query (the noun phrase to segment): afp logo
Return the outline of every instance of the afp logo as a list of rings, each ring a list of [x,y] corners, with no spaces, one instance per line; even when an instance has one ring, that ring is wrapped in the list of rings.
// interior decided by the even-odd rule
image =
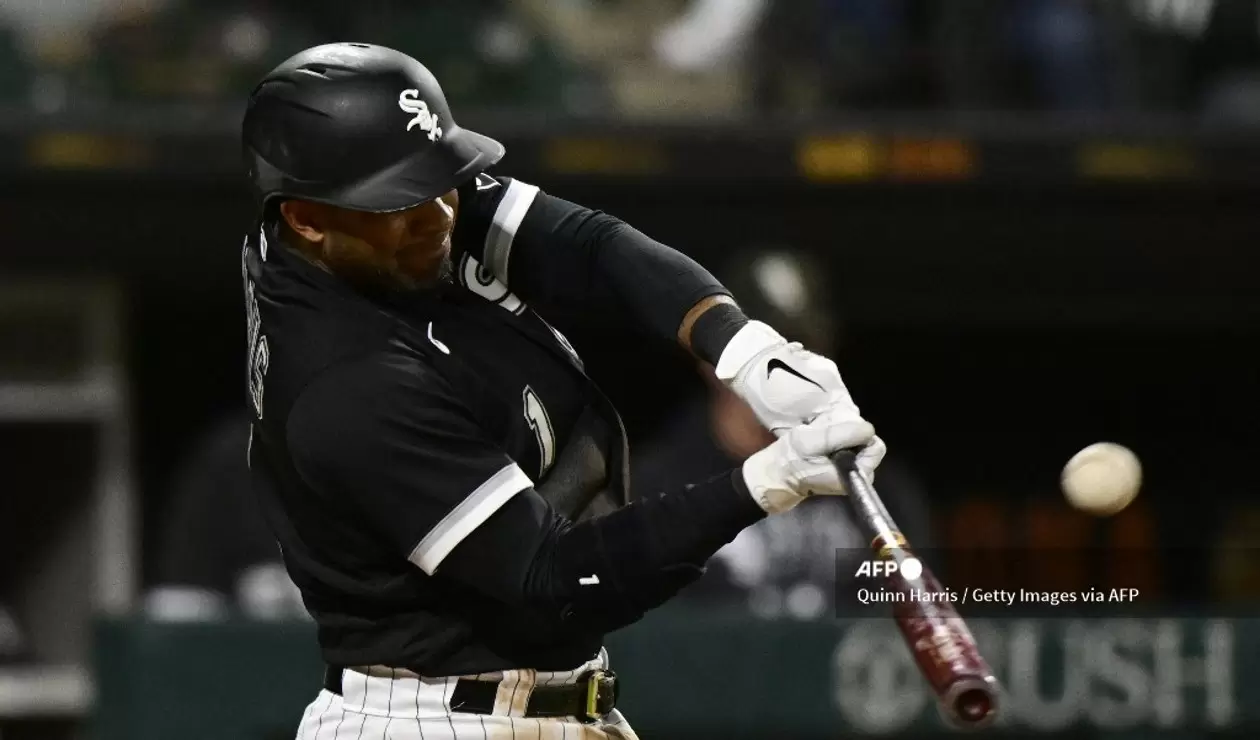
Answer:
[[[917,558],[909,557],[899,562],[895,560],[866,560],[860,563],[857,569],[856,576],[874,577],[890,577],[900,572],[903,577],[910,580],[918,579],[923,573],[923,565]]]

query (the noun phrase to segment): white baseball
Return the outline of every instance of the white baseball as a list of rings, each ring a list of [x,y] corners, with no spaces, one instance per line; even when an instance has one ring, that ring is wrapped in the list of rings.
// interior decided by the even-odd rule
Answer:
[[[1115,443],[1101,442],[1089,446],[1074,455],[1066,464],[1061,475],[1061,487],[1070,504],[1076,508],[1098,516],[1108,516],[1119,512],[1134,500],[1141,486],[1142,470],[1138,457],[1128,448]]]

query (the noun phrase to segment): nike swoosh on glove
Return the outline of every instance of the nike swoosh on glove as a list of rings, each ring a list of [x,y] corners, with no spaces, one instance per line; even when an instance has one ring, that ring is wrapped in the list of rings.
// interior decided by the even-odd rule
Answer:
[[[799,343],[790,343],[770,326],[758,321],[750,321],[733,337],[724,350],[715,369],[717,377],[749,405],[762,425],[778,436],[790,429],[811,422],[825,412],[835,409],[849,409],[855,417],[860,413],[832,360],[804,349]],[[884,443],[876,436],[859,455],[859,465],[871,480],[886,451]]]
[[[831,454],[846,449],[869,448],[875,439],[873,427],[850,409],[836,409],[827,412],[812,422],[789,430],[773,443],[748,458],[742,466],[744,481],[750,493],[762,509],[772,514],[790,510],[810,495],[843,495],[845,490],[841,475],[830,459]],[[867,474],[861,463],[859,457],[859,468]]]

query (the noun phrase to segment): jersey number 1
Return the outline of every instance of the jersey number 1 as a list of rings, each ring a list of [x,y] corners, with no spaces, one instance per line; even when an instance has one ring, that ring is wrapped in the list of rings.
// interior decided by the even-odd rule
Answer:
[[[539,477],[544,476],[554,462],[556,444],[554,431],[546,410],[538,396],[530,387],[526,386],[523,392],[523,412],[527,423],[533,432],[539,445],[540,461],[540,468]]]

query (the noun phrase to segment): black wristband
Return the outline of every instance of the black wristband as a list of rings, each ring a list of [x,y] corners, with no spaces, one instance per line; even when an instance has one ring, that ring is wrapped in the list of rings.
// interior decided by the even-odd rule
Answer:
[[[722,353],[730,341],[741,328],[748,323],[749,319],[737,305],[726,303],[721,303],[706,311],[696,320],[692,328],[690,341],[693,352],[704,361],[716,366]]]

